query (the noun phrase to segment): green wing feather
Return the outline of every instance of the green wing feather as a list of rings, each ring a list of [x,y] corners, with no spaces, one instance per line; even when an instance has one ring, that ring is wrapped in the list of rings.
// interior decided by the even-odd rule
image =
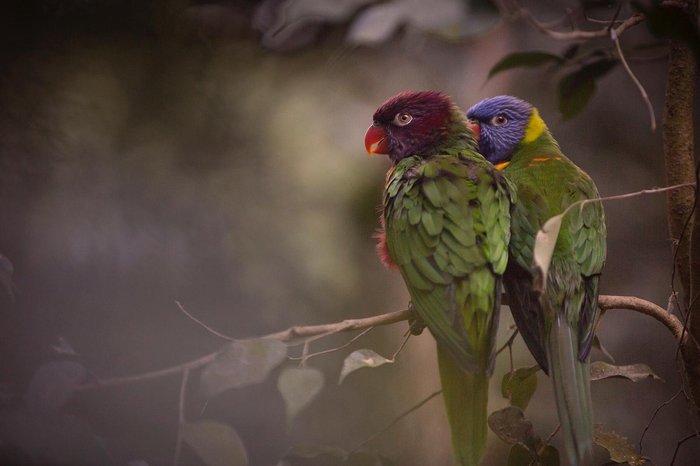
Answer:
[[[428,158],[410,157],[402,160],[389,175],[385,192],[385,224],[389,253],[401,271],[416,309],[443,349],[449,353],[464,371],[490,368],[498,313],[500,275],[505,271],[508,256],[510,195],[505,181],[483,158],[474,154],[469,156],[438,155]]]
[[[588,358],[599,314],[597,303],[599,277],[604,265],[606,250],[606,232],[603,209],[601,203],[589,203],[582,207],[571,209],[563,221],[550,266],[545,294],[540,298],[532,288],[532,277],[530,273],[534,240],[537,230],[550,218],[561,213],[566,207],[580,200],[598,198],[598,192],[591,178],[565,157],[547,131],[544,137],[532,144],[522,144],[504,171],[517,188],[519,201],[512,213],[512,239],[510,245],[511,260],[503,283],[510,298],[511,310],[526,343],[540,365],[552,377],[557,406],[569,461],[572,465],[592,464],[592,413]]]
[[[445,404],[451,429],[455,459],[462,466],[478,466],[486,444],[488,384],[493,365],[495,340],[500,308],[500,282],[508,261],[507,247],[510,237],[510,208],[513,194],[511,186],[484,158],[468,150],[458,153],[450,153],[427,158],[411,157],[402,160],[388,174],[384,200],[384,219],[388,252],[401,271],[415,308],[437,341],[439,366]]]

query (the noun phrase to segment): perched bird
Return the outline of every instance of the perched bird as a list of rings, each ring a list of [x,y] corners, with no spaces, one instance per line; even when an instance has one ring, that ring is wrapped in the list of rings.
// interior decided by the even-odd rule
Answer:
[[[602,205],[598,202],[571,209],[563,220],[554,251],[544,292],[533,289],[533,249],[536,233],[548,219],[562,213],[566,207],[580,200],[598,198],[599,194],[592,179],[564,155],[536,109],[531,104],[511,96],[498,96],[481,101],[466,112],[470,126],[478,135],[480,152],[503,173],[516,187],[518,199],[512,210],[512,235],[509,248],[509,262],[504,278],[504,285],[514,319],[528,347],[541,367],[552,378],[558,413],[569,461],[573,465],[592,464],[592,409],[588,358],[599,313],[597,304],[600,276],[606,256],[606,229]]]
[[[436,92],[413,92],[399,94],[385,102],[375,113],[365,137],[366,150],[371,154],[387,154],[392,165],[386,176],[379,249],[385,263],[395,263],[404,278],[414,307],[437,341],[439,368],[456,461],[462,466],[477,465],[484,451],[487,434],[488,383],[493,364],[495,339],[499,316],[501,277],[506,268],[510,226],[511,193],[506,179],[476,151],[476,142],[463,113],[446,95]]]

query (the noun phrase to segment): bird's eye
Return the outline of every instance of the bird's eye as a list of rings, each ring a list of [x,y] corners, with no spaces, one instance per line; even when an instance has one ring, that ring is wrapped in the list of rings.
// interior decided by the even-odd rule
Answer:
[[[491,124],[495,126],[501,126],[505,125],[508,121],[507,117],[502,114],[498,114],[491,119]]]
[[[394,123],[398,126],[404,126],[408,124],[412,121],[413,117],[410,114],[406,113],[397,113],[397,114],[394,119]]]

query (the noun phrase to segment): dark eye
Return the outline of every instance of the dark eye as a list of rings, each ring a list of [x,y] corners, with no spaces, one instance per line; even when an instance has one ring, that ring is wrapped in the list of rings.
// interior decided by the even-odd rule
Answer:
[[[398,113],[395,117],[393,122],[398,126],[404,126],[408,124],[412,121],[413,117],[410,114],[406,113]]]
[[[501,114],[498,114],[491,119],[491,124],[495,126],[501,126],[505,125],[508,121],[508,120],[505,115]]]

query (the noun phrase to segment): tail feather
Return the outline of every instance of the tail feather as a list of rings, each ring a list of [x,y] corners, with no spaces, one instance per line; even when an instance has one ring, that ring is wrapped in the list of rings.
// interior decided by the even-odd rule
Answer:
[[[547,344],[547,350],[549,362],[549,373],[553,383],[557,409],[565,444],[566,452],[571,466],[588,466],[593,464],[593,426],[589,366],[588,361],[583,362],[578,359],[578,344],[572,328],[563,316],[557,316],[549,333]]]
[[[438,347],[438,358],[440,374],[443,390],[443,397],[451,429],[453,449],[457,464],[461,466],[478,466],[485,449],[487,436],[487,410],[489,377],[486,370],[469,374],[460,369],[454,362],[450,354]]]

